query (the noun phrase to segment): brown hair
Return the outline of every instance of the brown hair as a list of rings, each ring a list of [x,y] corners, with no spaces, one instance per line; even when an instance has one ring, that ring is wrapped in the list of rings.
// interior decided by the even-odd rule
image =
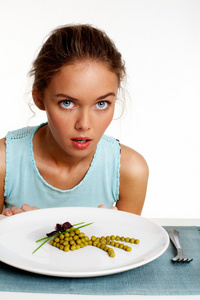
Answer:
[[[41,93],[47,87],[53,77],[64,65],[71,64],[77,60],[89,59],[96,60],[106,64],[109,69],[117,75],[119,82],[119,87],[125,75],[125,66],[121,55],[114,44],[106,34],[106,33],[89,25],[74,25],[68,26],[60,27],[53,31],[42,47],[37,57],[33,63],[33,67],[29,74],[34,77],[34,81],[33,86],[37,88]]]

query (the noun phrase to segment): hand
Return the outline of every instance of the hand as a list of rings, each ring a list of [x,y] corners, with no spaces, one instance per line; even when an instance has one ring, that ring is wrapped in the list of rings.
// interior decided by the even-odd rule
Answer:
[[[7,208],[3,211],[3,214],[6,216],[10,216],[24,212],[25,212],[38,209],[36,206],[31,206],[33,207],[29,206],[31,205],[25,204],[20,208],[16,206],[13,206],[11,209]]]
[[[116,206],[112,206],[108,209],[111,209],[118,210]],[[103,205],[99,205],[98,208],[107,208]]]

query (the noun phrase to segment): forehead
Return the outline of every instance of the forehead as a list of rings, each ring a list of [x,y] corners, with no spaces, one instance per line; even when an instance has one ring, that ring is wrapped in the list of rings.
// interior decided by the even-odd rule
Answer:
[[[77,61],[72,64],[63,66],[59,72],[53,77],[49,85],[49,88],[60,89],[79,89],[86,88],[90,90],[95,89],[112,89],[116,91],[118,88],[118,79],[117,75],[108,68],[104,63],[96,61],[87,60],[85,61]]]
[[[75,72],[77,74],[81,74],[81,73],[85,75],[86,74],[93,73],[93,75],[103,74],[108,76],[117,77],[117,75],[110,69],[106,63],[98,61],[98,60],[87,59],[85,60],[78,60],[70,64],[64,65],[61,69],[58,74],[60,73],[64,74],[65,73],[71,73],[71,74]]]

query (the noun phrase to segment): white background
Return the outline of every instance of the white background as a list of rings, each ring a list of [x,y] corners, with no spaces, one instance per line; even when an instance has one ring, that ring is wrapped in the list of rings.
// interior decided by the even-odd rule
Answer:
[[[4,0],[0,0],[0,76],[1,80],[0,115],[0,138],[10,130],[25,126],[38,124],[46,120],[45,115],[35,109],[36,115],[29,123],[30,114],[28,103],[31,99],[31,83],[27,76],[32,62],[45,38],[54,27],[70,23],[88,23],[103,29],[113,39],[126,62],[128,78],[126,88],[126,111],[122,119],[113,122],[107,133],[116,137],[123,143],[133,148],[144,156],[148,163],[150,170],[150,175],[146,200],[143,212],[143,217],[151,217],[200,218],[200,143],[199,139],[200,125],[199,111],[200,107],[200,0]]]

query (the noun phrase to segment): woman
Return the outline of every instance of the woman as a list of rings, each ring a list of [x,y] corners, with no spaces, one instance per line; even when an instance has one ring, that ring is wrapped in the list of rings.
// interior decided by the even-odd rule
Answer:
[[[74,25],[61,27],[53,31],[42,47],[34,63],[31,73],[34,78],[32,93],[34,102],[39,109],[46,112],[48,122],[35,127],[29,127],[11,132],[4,138],[0,140],[0,213],[5,207],[4,215],[8,216],[30,210],[39,208],[71,206],[86,206],[114,208],[140,215],[144,204],[148,178],[148,167],[143,157],[131,148],[121,144],[113,138],[103,134],[113,119],[115,105],[121,84],[125,74],[125,67],[121,56],[114,44],[104,32],[87,25]]]

